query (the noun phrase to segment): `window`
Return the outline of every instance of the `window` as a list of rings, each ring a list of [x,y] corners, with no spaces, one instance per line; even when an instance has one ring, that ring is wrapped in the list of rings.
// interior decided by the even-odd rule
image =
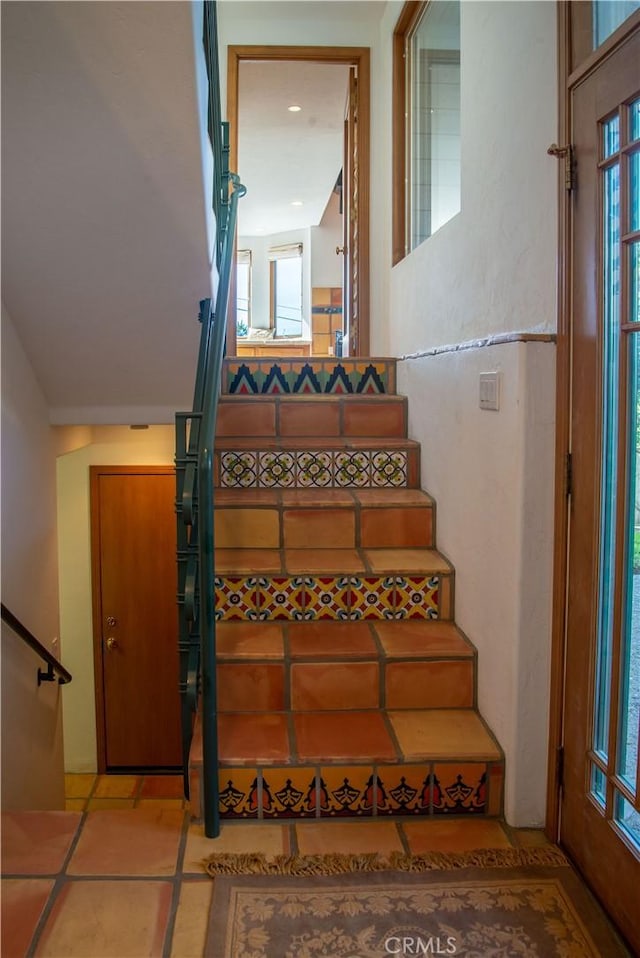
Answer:
[[[236,281],[236,313],[237,335],[242,337],[247,335],[251,324],[251,250],[245,249],[238,249],[236,261],[237,266]]]
[[[460,0],[433,0],[426,3],[406,2],[394,35],[394,264],[431,235],[460,211]]]
[[[303,316],[302,302],[303,298],[302,273],[302,244],[293,245],[273,248],[269,250],[270,270],[270,321],[273,328],[275,337],[298,337],[302,336]]]

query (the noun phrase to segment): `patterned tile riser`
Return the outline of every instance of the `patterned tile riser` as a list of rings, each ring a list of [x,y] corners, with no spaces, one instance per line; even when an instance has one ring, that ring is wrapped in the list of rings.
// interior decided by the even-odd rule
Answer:
[[[220,487],[227,488],[407,488],[407,453],[403,451],[386,451],[377,449],[352,451],[272,451],[230,450],[219,453]]]
[[[384,361],[362,362],[355,360],[338,362],[334,359],[309,361],[300,360],[276,361],[268,360],[227,361],[224,368],[222,392],[231,395],[307,394],[393,394],[395,390],[395,362]]]
[[[496,817],[502,813],[503,764],[499,763],[438,763],[405,765],[322,766],[314,767],[245,768],[223,767],[219,770],[220,796],[220,813],[223,820],[238,820],[380,818],[436,816],[457,817]]]
[[[218,620],[268,621],[391,619],[436,619],[443,616],[439,607],[440,576],[401,576],[273,576],[261,577],[231,576],[215,577],[216,616]]]

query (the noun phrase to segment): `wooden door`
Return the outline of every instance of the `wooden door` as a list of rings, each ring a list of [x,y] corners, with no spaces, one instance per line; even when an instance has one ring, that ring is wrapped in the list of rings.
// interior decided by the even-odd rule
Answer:
[[[96,467],[91,468],[92,539],[96,689],[99,763],[102,771],[139,768],[171,768],[181,766],[181,753],[176,596],[177,588],[176,560],[175,473],[170,467]]]
[[[638,766],[638,740],[640,701],[640,580],[634,559],[634,541],[640,533],[640,488],[636,496],[636,462],[640,449],[640,255],[640,29],[636,28],[570,89],[570,111],[577,180],[572,209],[572,338],[571,435],[573,486],[570,515],[564,722],[564,781],[561,810],[560,839],[630,943],[640,952],[639,894],[640,884],[640,796]]]

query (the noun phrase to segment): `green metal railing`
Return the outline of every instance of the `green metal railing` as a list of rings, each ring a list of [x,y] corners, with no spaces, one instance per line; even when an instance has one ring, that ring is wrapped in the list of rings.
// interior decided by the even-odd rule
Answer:
[[[228,168],[229,146],[228,123],[221,121],[217,43],[216,2],[206,0],[204,7],[204,45],[209,86],[208,125],[213,154],[213,206],[216,222],[216,259],[218,282],[214,306],[209,298],[200,302],[201,333],[192,412],[176,414],[176,461],[178,541],[178,602],[182,748],[185,794],[189,795],[189,756],[195,715],[200,702],[203,739],[203,804],[205,833],[209,838],[219,835],[215,617],[214,566],[214,509],[213,460],[216,420],[226,336],[226,322],[234,247],[238,200],[247,190]]]

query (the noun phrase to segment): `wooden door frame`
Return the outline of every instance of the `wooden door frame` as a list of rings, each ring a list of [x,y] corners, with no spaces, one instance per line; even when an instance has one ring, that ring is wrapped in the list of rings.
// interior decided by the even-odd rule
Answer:
[[[90,519],[91,541],[91,575],[93,638],[95,703],[96,713],[96,736],[98,773],[103,774],[107,771],[106,750],[106,726],[103,659],[102,652],[102,621],[103,617],[101,587],[100,512],[99,480],[102,475],[175,475],[175,468],[171,466],[143,466],[111,465],[107,466],[93,465],[90,468]],[[176,636],[177,634],[177,610],[176,612]]]
[[[572,221],[571,195],[565,188],[564,164],[559,162],[558,191],[557,352],[556,357],[556,436],[552,632],[551,640],[548,770],[545,834],[554,842],[559,840],[562,775],[562,750],[564,739],[565,672],[567,638],[568,558],[570,503],[567,464],[571,448],[571,397]],[[572,91],[579,81],[587,77],[640,23],[640,12],[636,12],[595,51],[588,52],[585,39],[589,28],[590,4],[576,4],[568,0],[559,0],[557,5],[558,23],[558,141],[561,146],[570,143],[572,129],[571,102]],[[575,11],[579,17],[576,25]]]
[[[242,60],[299,61],[356,66],[359,78],[358,129],[360,162],[359,171],[358,233],[359,237],[359,275],[358,279],[359,329],[358,356],[368,356],[370,347],[370,120],[370,47],[292,46],[229,45],[227,49],[227,115],[230,125],[230,168],[237,173],[238,145],[239,65]],[[236,353],[236,335],[235,324],[231,321],[236,312],[230,307],[227,328],[227,349],[229,356]]]

